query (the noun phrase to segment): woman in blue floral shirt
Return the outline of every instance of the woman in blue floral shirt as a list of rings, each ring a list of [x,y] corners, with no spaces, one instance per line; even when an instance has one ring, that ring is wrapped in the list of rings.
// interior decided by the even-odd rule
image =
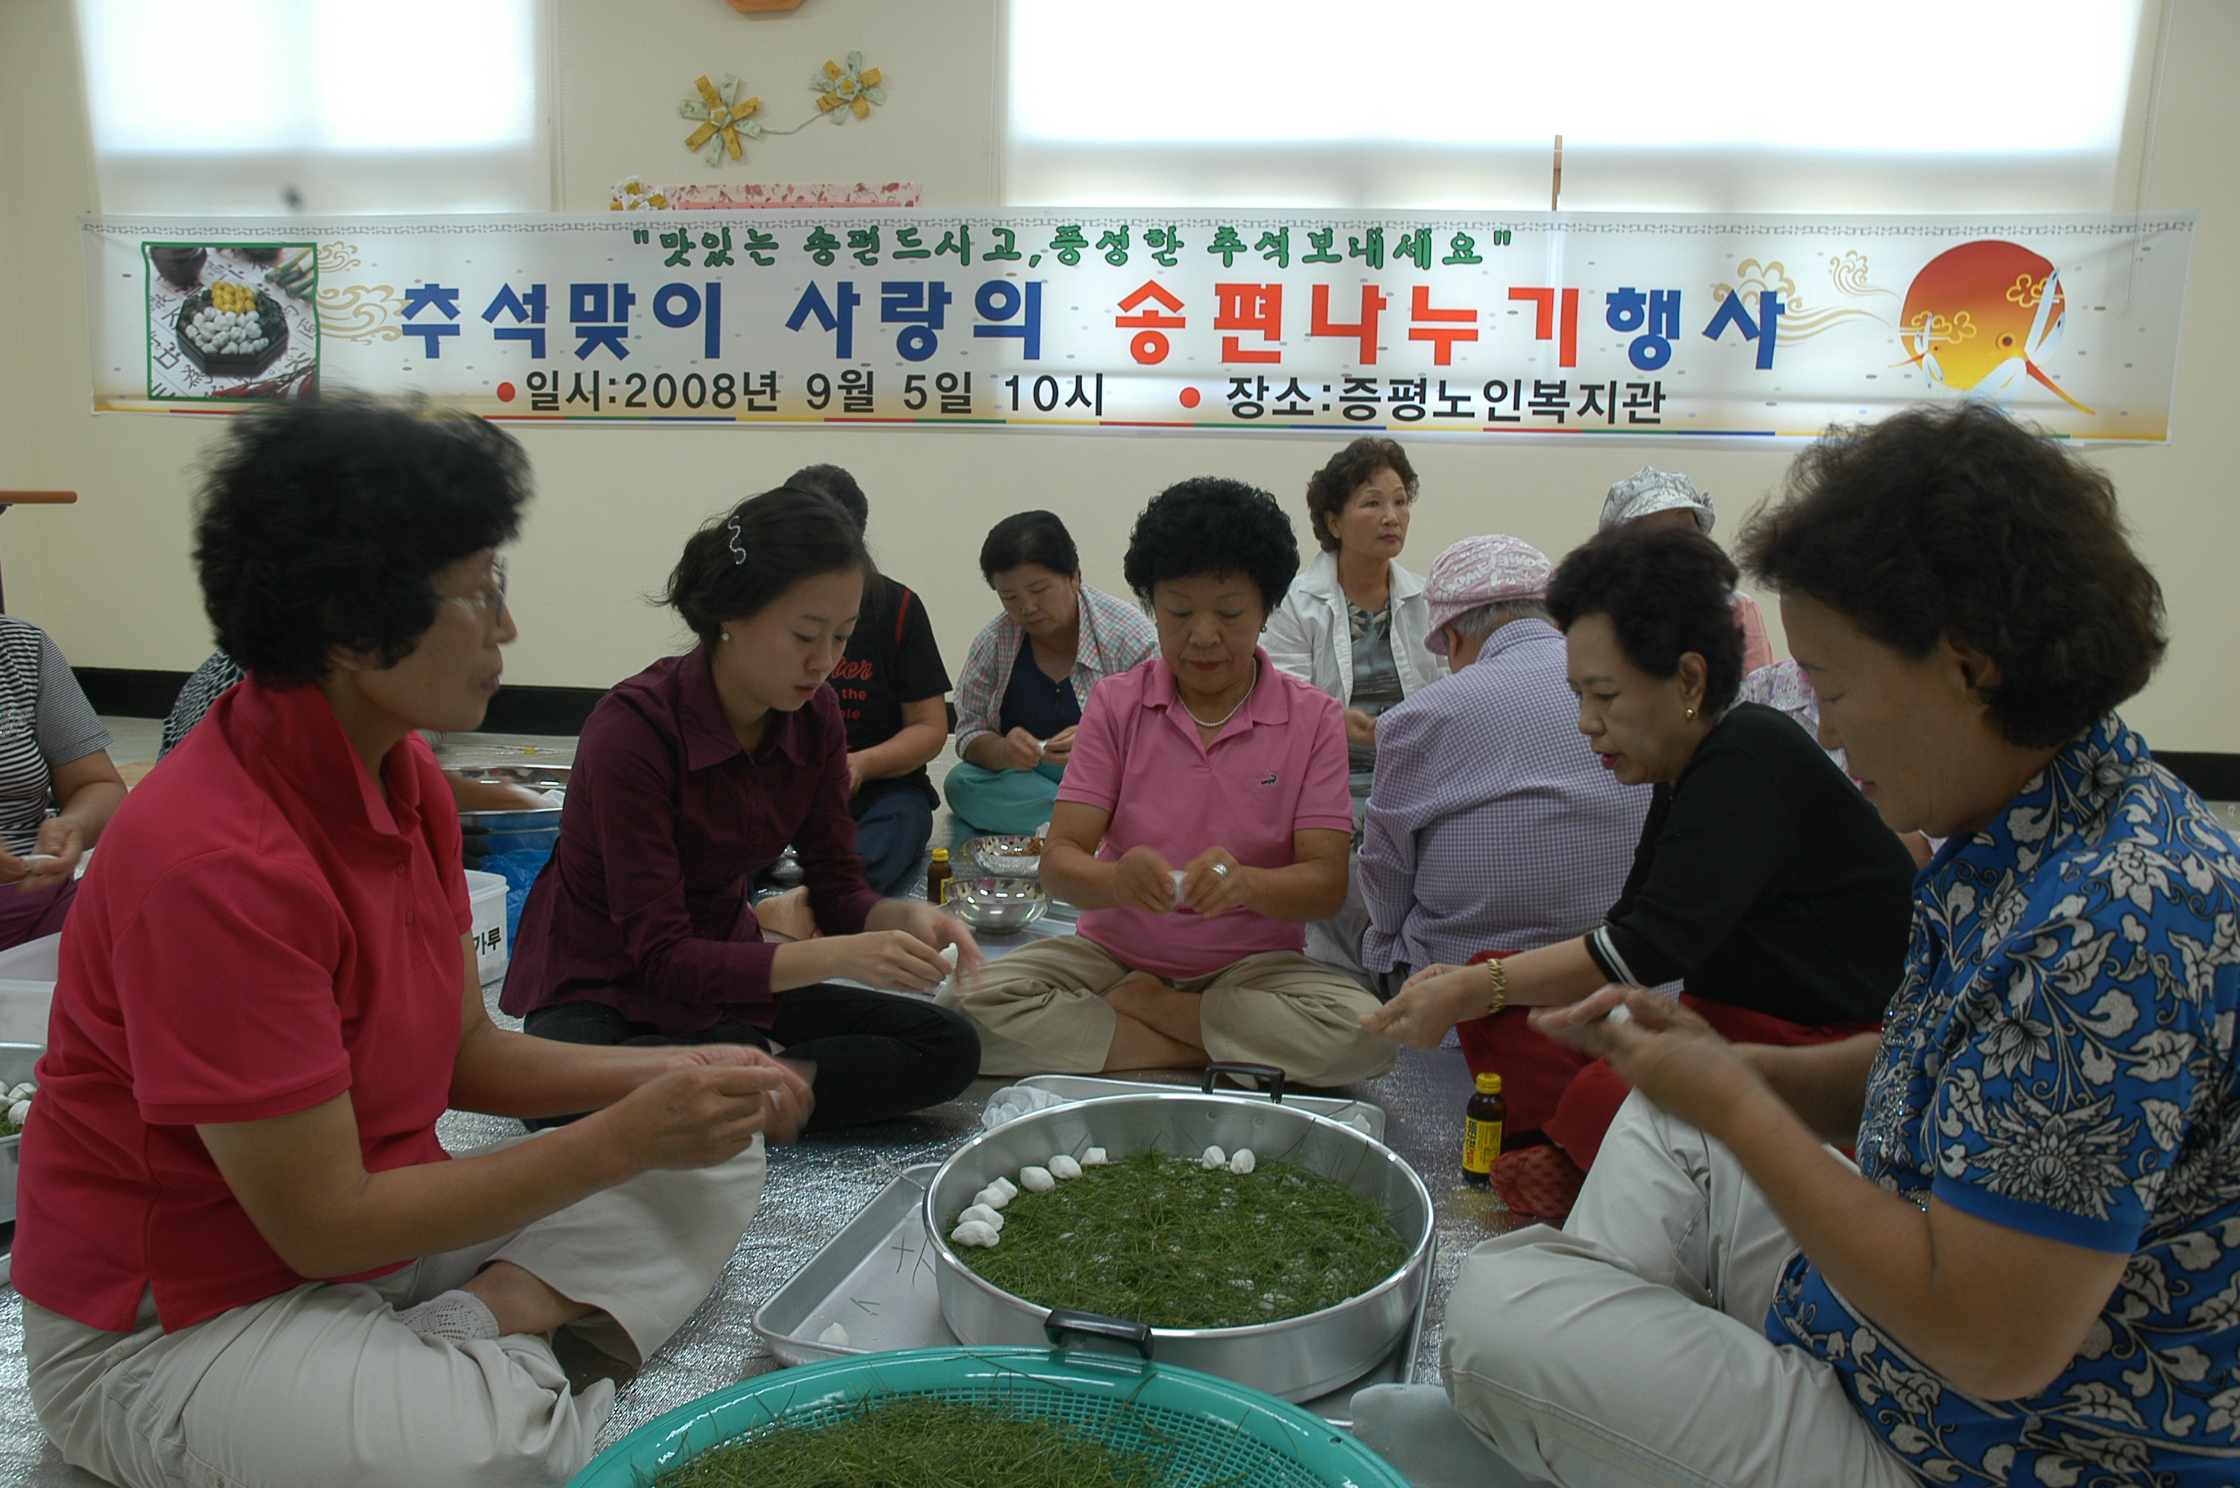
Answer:
[[[1740,545],[1751,568],[1779,592],[1789,643],[1819,692],[1823,729],[1892,826],[1950,838],[1918,879],[1906,973],[1879,1037],[1795,1050],[1730,1045],[1665,1002],[1615,987],[1535,1022],[1610,1059],[1635,1085],[1566,1230],[1522,1229],[1467,1257],[1447,1313],[1444,1378],[1460,1417],[1524,1476],[1563,1483],[2205,1485],[2240,1481],[2240,874],[2232,839],[2112,710],[2144,684],[2164,647],[2159,587],[2130,549],[2105,475],[1984,406],[1962,405],[1827,439],[1798,462],[1785,499],[1753,522]],[[1823,1142],[1855,1142],[1857,1170]]]

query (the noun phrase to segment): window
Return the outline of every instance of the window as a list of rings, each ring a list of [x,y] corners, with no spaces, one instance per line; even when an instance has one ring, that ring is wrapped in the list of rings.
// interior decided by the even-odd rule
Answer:
[[[380,0],[232,0],[223,7],[185,11],[164,0],[77,0],[81,46],[103,211],[227,214],[513,211],[547,207],[551,194],[541,121],[537,0]]]
[[[1007,196],[1022,204],[1538,209],[1548,204],[1553,135],[1564,135],[1564,209],[1616,211],[1862,211],[2109,210],[2141,19],[2139,0],[1916,0],[1740,6],[1696,0],[1600,0],[1590,8],[1489,0],[1423,0],[1372,8],[1347,0],[1142,0],[1119,9],[1064,0],[1010,0]]]

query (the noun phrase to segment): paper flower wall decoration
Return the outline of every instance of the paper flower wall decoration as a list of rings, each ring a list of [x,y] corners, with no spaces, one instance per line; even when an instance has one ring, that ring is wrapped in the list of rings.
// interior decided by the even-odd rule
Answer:
[[[828,60],[820,73],[812,76],[811,85],[819,95],[817,102],[819,110],[832,118],[835,125],[843,121],[842,109],[850,110],[859,118],[868,118],[872,105],[886,102],[879,68],[864,69],[862,52],[849,52],[844,67]]]
[[[849,113],[866,120],[875,106],[887,101],[880,68],[864,68],[862,53],[850,51],[844,65],[828,60],[809,82],[816,95],[817,111],[790,127],[770,127],[751,118],[761,110],[759,97],[741,97],[746,87],[738,76],[725,72],[719,85],[703,75],[694,81],[698,96],[682,99],[677,107],[681,116],[702,121],[684,143],[712,165],[742,158],[741,135],[754,140],[794,134],[822,117],[840,125]],[[636,193],[616,192],[626,211],[639,205]]]
[[[740,97],[745,85],[738,76],[725,72],[720,85],[712,84],[705,74],[694,80],[698,95],[679,101],[679,116],[703,121],[685,142],[688,149],[701,150],[708,164],[718,164],[727,150],[730,159],[741,159],[742,149],[738,136],[758,137],[764,130],[749,117],[760,109],[760,97]]]
[[[670,205],[665,192],[660,187],[647,184],[641,177],[630,177],[612,187],[610,193],[610,210],[664,210]]]

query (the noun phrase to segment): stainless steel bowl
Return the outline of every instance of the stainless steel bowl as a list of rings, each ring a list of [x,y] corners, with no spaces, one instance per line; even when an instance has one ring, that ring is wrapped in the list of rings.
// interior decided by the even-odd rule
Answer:
[[[556,807],[512,810],[467,810],[458,813],[462,830],[470,835],[481,833],[514,833],[544,831],[557,831],[562,808]]]
[[[1049,896],[1036,879],[1021,878],[976,877],[956,876],[950,880],[947,906],[977,929],[997,934],[1016,933],[1040,918],[1049,906]]]
[[[1037,839],[1024,834],[992,834],[972,837],[961,845],[961,856],[982,874],[998,877],[1038,878],[1041,864],[1040,851],[1029,852],[1025,849]]]
[[[34,1079],[34,1066],[45,1051],[44,1044],[22,1043],[0,1043],[0,1090]]]
[[[923,1198],[943,1316],[960,1341],[967,1344],[1043,1343],[1052,1305],[1022,1299],[987,1282],[963,1262],[946,1238],[958,1215],[987,1181],[1062,1152],[1076,1154],[1101,1145],[1116,1159],[1147,1149],[1192,1156],[1212,1144],[1297,1163],[1380,1203],[1410,1250],[1406,1262],[1382,1283],[1345,1302],[1312,1314],[1264,1324],[1216,1329],[1149,1328],[1151,1356],[1163,1363],[1197,1368],[1299,1402],[1357,1379],[1387,1355],[1411,1324],[1428,1282],[1435,1235],[1431,1197],[1420,1178],[1396,1153],[1351,1127],[1258,1097],[1181,1092],[1119,1096],[1076,1102],[1029,1114],[974,1138],[944,1163]],[[1068,1299],[1051,1299],[1062,1311]]]
[[[556,846],[562,808],[555,806],[546,808],[470,810],[459,811],[464,856],[474,860],[521,850],[550,850]]]
[[[495,764],[446,766],[449,771],[468,779],[519,786],[531,789],[567,788],[572,770],[571,764],[530,764]]]

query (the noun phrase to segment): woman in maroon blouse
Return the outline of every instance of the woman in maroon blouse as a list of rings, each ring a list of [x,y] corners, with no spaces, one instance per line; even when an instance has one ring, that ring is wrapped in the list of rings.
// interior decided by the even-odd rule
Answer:
[[[968,1021],[925,1000],[830,983],[833,978],[924,992],[950,972],[941,950],[953,944],[964,970],[978,967],[981,953],[964,925],[922,901],[882,899],[868,887],[855,847],[845,726],[827,676],[843,654],[872,564],[849,517],[826,496],[787,487],[751,499],[689,540],[665,593],[701,643],[618,684],[595,707],[583,730],[554,855],[529,891],[501,1004],[539,1037],[590,1044],[748,1043],[783,1053],[814,1085],[810,1131],[889,1118],[955,1097],[977,1074],[979,1043]],[[793,844],[803,862],[819,939],[766,942],[750,902],[750,879]]]

